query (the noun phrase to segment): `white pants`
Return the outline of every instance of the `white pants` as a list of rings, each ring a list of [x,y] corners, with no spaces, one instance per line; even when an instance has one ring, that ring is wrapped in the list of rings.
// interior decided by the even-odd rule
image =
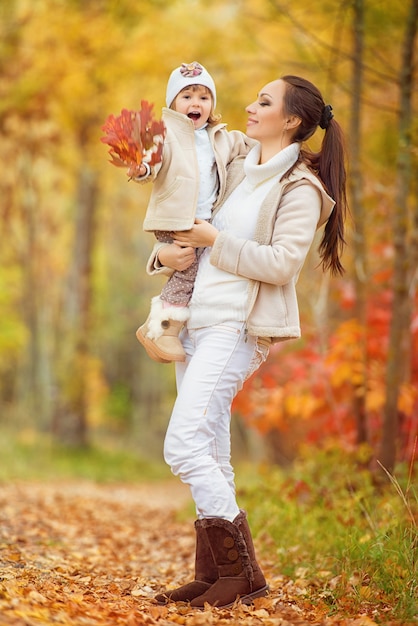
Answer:
[[[240,511],[235,496],[234,472],[231,463],[231,449],[230,426],[232,401],[248,376],[257,369],[266,356],[266,352],[259,349],[255,338],[244,334],[244,323],[230,322],[219,325],[195,330],[184,330],[181,336],[187,357],[185,362],[176,364],[177,387],[178,393],[167,431],[164,446],[164,457],[175,475],[190,486],[198,517],[219,517],[233,521]]]

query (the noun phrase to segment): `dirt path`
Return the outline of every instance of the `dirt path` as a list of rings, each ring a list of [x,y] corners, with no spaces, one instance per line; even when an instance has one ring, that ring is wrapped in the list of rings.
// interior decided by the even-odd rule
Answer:
[[[171,605],[162,608],[153,603],[153,596],[163,588],[173,588],[191,579],[193,570],[194,541],[193,520],[179,521],[175,513],[190,501],[188,491],[178,480],[173,482],[132,486],[105,486],[82,482],[76,483],[22,484],[0,485],[0,626],[38,626],[42,624],[69,626],[128,626],[182,624],[189,626],[224,624],[279,626],[310,624],[371,626],[375,623],[365,616],[354,620],[325,619],[318,608],[307,606],[298,590],[274,571],[272,564],[261,560],[271,587],[271,596],[258,600],[254,607],[237,606],[230,609],[191,610],[188,606]]]

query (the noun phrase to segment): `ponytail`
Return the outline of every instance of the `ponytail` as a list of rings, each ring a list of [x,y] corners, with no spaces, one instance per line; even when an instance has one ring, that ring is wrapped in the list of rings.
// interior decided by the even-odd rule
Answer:
[[[345,151],[342,129],[335,119],[331,119],[326,129],[320,152],[318,156],[318,175],[335,203],[333,210],[325,226],[323,236],[319,246],[319,252],[324,270],[330,270],[332,274],[341,275],[345,272],[340,259],[342,255],[345,243],[344,234],[344,225],[347,213]]]
[[[286,112],[299,117],[301,121],[293,137],[293,141],[302,143],[308,140],[320,126],[325,132],[320,151],[316,154],[304,148],[300,150],[300,160],[308,166],[320,179],[326,190],[335,202],[334,207],[325,227],[322,239],[319,245],[319,251],[322,268],[336,275],[341,275],[345,272],[341,260],[345,243],[344,234],[344,224],[348,209],[346,191],[345,147],[342,129],[334,118],[331,105],[325,105],[320,91],[311,83],[305,79],[294,76],[285,76],[281,78],[286,84],[287,88],[285,93],[284,104]]]

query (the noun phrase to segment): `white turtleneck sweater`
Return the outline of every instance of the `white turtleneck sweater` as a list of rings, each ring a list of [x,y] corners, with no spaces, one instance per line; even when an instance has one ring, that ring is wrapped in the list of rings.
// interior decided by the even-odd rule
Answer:
[[[249,153],[244,162],[245,178],[226,200],[213,219],[213,224],[219,231],[227,231],[240,238],[253,239],[260,208],[265,197],[282,176],[297,160],[301,144],[294,143],[281,151],[266,163],[259,165],[260,153],[260,145],[255,146]],[[206,248],[199,259],[199,266],[192,297],[189,304],[190,316],[187,326],[194,329],[231,321],[245,321],[247,308],[248,290],[248,279],[221,270],[210,264],[210,248]]]
[[[212,209],[217,197],[219,184],[218,182],[217,169],[214,151],[207,131],[207,124],[200,129],[194,131],[197,158],[199,173],[199,192],[196,210],[196,218],[207,220],[211,219]]]

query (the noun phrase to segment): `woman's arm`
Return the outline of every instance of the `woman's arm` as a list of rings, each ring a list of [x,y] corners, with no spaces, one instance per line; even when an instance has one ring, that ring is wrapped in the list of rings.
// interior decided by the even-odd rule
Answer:
[[[211,246],[210,262],[220,269],[239,276],[272,284],[286,284],[300,271],[313,240],[320,216],[321,200],[319,191],[308,181],[282,196],[277,212],[271,240],[268,244],[262,244],[256,241],[240,238],[227,231],[220,231],[207,222],[198,219],[191,230],[173,233],[174,241],[180,245],[187,244],[194,247]]]
[[[214,243],[219,232],[213,225],[204,220],[196,219],[193,227],[187,231],[177,231],[173,233],[173,242],[180,246],[186,245],[195,248],[213,246]]]
[[[285,284],[297,276],[305,260],[315,235],[320,216],[321,206],[320,191],[308,182],[290,191],[282,196],[274,224],[271,242],[263,244],[256,241],[239,238],[228,232],[222,230],[217,236],[212,248],[210,259],[211,263],[222,270],[251,279],[276,285]]]

